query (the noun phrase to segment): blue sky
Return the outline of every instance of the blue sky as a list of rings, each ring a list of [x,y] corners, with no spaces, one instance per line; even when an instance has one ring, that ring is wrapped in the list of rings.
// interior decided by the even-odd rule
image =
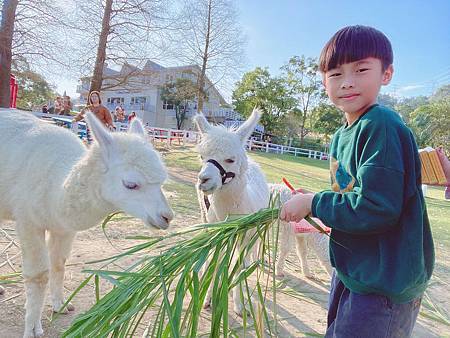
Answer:
[[[384,32],[391,41],[394,51],[394,79],[388,87],[384,88],[382,92],[395,92],[400,96],[428,95],[437,87],[450,82],[450,0],[368,1],[335,1],[327,0],[307,1],[281,0],[277,1],[263,0],[239,0],[238,5],[242,24],[248,40],[247,56],[249,61],[249,70],[259,66],[267,66],[273,74],[278,73],[280,67],[293,55],[304,55],[310,57],[318,57],[323,46],[336,31],[345,26],[359,24],[372,26]]]
[[[344,26],[356,24],[370,25],[384,32],[391,41],[394,51],[394,78],[390,85],[382,91],[404,96],[428,95],[439,86],[450,83],[450,0],[415,0],[350,1],[343,0],[339,1],[323,0],[310,1],[300,0],[236,0],[240,20],[247,38],[247,70],[251,70],[258,66],[267,67],[273,75],[277,74],[281,66],[293,55],[304,55],[308,57],[318,57],[323,46],[336,31]],[[75,96],[76,79],[70,80],[59,82],[58,89],[61,93],[65,90]]]

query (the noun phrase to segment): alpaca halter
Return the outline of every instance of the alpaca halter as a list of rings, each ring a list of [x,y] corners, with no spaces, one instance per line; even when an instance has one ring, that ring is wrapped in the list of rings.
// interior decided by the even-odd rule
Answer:
[[[206,162],[212,164],[219,170],[222,180],[222,185],[224,185],[228,183],[235,177],[235,173],[233,172],[227,172],[217,161],[213,159],[210,159]],[[207,195],[204,195],[204,202],[207,210],[209,210],[210,206],[210,202]],[[226,182],[227,178],[230,178],[230,181]]]
[[[227,184],[226,179],[229,178],[233,179],[235,177],[235,173],[233,172],[227,172],[217,161],[213,159],[209,159],[208,161],[207,159],[207,163],[210,163],[214,165],[219,171],[222,179],[222,183],[223,185]]]

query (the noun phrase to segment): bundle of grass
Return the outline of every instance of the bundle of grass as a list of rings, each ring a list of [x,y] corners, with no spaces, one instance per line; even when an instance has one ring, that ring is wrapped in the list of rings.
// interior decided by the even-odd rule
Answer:
[[[91,274],[69,298],[73,298],[94,276],[98,298],[98,277],[105,278],[114,284],[114,288],[97,302],[89,311],[77,318],[69,329],[64,333],[64,337],[94,337],[111,335],[115,337],[133,336],[147,311],[158,309],[150,325],[149,336],[196,337],[198,332],[199,317],[210,283],[213,289],[212,306],[211,336],[228,335],[228,292],[234,285],[241,285],[243,297],[249,300],[252,292],[246,278],[263,264],[260,260],[253,262],[247,269],[241,270],[242,259],[257,241],[261,243],[262,255],[266,254],[271,235],[275,235],[270,226],[278,216],[278,208],[269,208],[251,215],[212,224],[196,225],[187,230],[157,238],[145,237],[134,238],[146,241],[121,254],[104,260],[111,262],[152,249],[162,251],[156,256],[147,255],[141,258],[131,267],[124,272],[101,270],[86,270]],[[265,312],[264,307],[259,306],[257,310],[252,302],[248,302],[248,315],[252,317],[255,323],[262,320],[261,311]],[[247,231],[256,229],[255,235],[247,244],[237,249]],[[258,280],[256,288],[259,300],[264,303],[263,287]],[[204,264],[208,264],[203,275],[200,272]],[[189,299],[187,307],[183,309],[184,299]],[[274,261],[273,256],[269,254],[270,264]],[[176,245],[171,246],[175,237]]]
[[[250,319],[257,336],[262,337],[265,332],[270,334],[273,329],[266,309],[264,305],[266,297],[275,290],[274,259],[277,251],[278,227],[272,225],[278,218],[279,209],[272,203],[270,208],[239,218],[228,218],[222,222],[194,226],[186,230],[160,237],[132,237],[144,241],[121,254],[98,262],[111,263],[126,257],[146,253],[125,271],[85,270],[91,274],[77,289],[71,296],[69,301],[94,277],[97,302],[91,309],[77,318],[69,329],[64,333],[63,337],[133,337],[144,319],[146,313],[151,311],[157,314],[145,319],[147,325],[150,318],[147,335],[153,337],[196,337],[199,333],[199,318],[209,287],[212,287],[212,307],[210,333],[210,337],[226,336],[230,333],[228,313],[228,293],[234,286],[238,285],[246,307],[243,314],[244,329]],[[259,252],[261,259],[254,261],[248,268],[242,269],[242,261],[255,245],[259,245]],[[114,288],[102,298],[99,297],[99,278],[104,278],[113,284]],[[250,286],[248,277],[256,272],[256,285]],[[249,239],[244,240],[245,235],[250,232],[255,234]],[[156,255],[147,254],[150,249],[161,253]],[[272,293],[274,310],[276,306],[276,295]]]

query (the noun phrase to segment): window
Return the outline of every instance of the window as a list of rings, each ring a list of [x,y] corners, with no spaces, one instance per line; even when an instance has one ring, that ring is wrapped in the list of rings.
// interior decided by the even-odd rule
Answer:
[[[124,97],[109,97],[111,98],[107,98],[107,103],[116,104],[116,105],[123,104],[124,102]]]
[[[146,102],[146,97],[131,97],[131,104],[145,104]]]
[[[174,108],[174,107],[173,103],[166,101],[164,101],[163,104],[163,109],[166,110],[173,110]]]

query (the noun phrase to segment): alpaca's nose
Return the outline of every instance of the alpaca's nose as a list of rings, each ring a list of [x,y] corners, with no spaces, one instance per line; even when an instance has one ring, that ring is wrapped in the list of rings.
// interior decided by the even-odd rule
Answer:
[[[204,184],[208,182],[209,180],[209,178],[201,178],[200,180],[201,184]]]
[[[165,212],[161,214],[161,218],[169,224],[173,219],[174,217],[174,213],[171,211],[167,211],[169,212]]]

